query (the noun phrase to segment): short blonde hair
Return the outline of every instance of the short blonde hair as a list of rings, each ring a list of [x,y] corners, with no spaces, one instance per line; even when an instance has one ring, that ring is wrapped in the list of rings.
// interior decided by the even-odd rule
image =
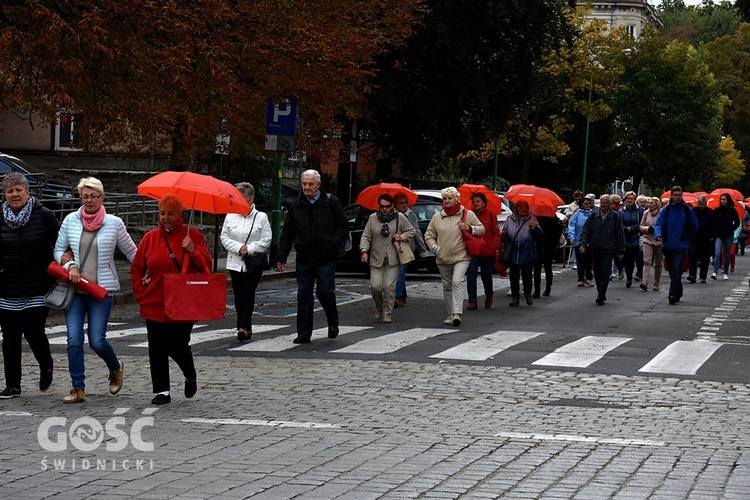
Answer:
[[[657,206],[660,209],[662,207],[662,203],[659,197],[652,197],[648,200],[655,202]]]
[[[644,195],[638,195],[636,199],[636,202],[639,203],[642,201],[648,201],[649,199],[650,198]]]
[[[79,195],[84,187],[96,190],[100,194],[104,194],[104,188],[102,182],[98,179],[94,177],[84,177],[86,178],[81,178],[77,186],[77,188]]]
[[[443,188],[441,191],[441,197],[445,198],[446,196],[451,197],[457,200],[458,201],[460,201],[460,194],[455,187],[450,186],[450,187]]]
[[[627,191],[623,196],[623,198],[627,198],[628,196],[632,196],[635,198],[637,198],[637,196],[635,192],[633,191]]]
[[[611,194],[610,198],[612,203],[615,204],[620,204],[621,200],[621,198],[619,195],[615,194]]]
[[[158,204],[159,209],[170,209],[180,214],[183,210],[183,204],[181,199],[177,195],[171,194],[165,194],[159,199]]]

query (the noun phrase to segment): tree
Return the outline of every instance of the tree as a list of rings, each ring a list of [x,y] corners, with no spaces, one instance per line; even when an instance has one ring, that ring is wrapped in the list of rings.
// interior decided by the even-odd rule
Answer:
[[[372,113],[371,130],[374,138],[382,147],[391,147],[390,154],[403,162],[404,169],[412,172],[425,171],[435,165],[444,165],[462,153],[479,148],[502,129],[515,103],[524,100],[534,79],[534,66],[550,48],[571,34],[561,8],[566,3],[559,0],[508,0],[501,2],[490,0],[427,0],[428,10],[420,19],[419,25],[403,51],[391,52],[378,60],[382,70],[376,79],[369,102]]]
[[[739,151],[735,149],[734,142],[731,137],[724,137],[721,142],[719,148],[719,157],[717,167],[713,177],[713,181],[709,186],[713,188],[734,186],[741,180],[745,173],[745,163]]]
[[[653,187],[669,186],[676,183],[686,185],[693,180],[709,179],[716,168],[719,142],[721,137],[721,112],[726,100],[721,94],[713,76],[692,46],[677,41],[667,42],[658,33],[648,32],[634,45],[631,54],[626,58],[622,89],[611,97],[614,136],[608,152],[611,177],[634,177],[634,187],[644,181]]]
[[[705,0],[700,6],[686,6],[683,0],[663,0],[659,8],[659,14],[664,26],[663,32],[667,40],[677,40],[689,43],[696,47],[725,35],[731,35],[737,32],[741,21],[740,13],[730,0],[722,0],[717,3],[711,0]]]
[[[228,118],[233,135],[232,148],[244,147],[256,153],[262,153],[266,99],[297,96],[305,121],[298,138],[310,150],[337,135],[341,119],[361,111],[364,90],[376,71],[371,59],[406,40],[420,0],[407,0],[395,3],[384,0],[302,0],[283,2],[187,0],[183,2],[156,0],[126,0],[108,3],[94,0],[9,0],[0,11],[0,106],[28,117],[38,113],[43,123],[54,122],[57,112],[64,111],[84,115],[83,146],[96,149],[124,148],[136,152],[146,145],[165,143],[172,148],[172,165],[189,167],[201,151],[212,151],[218,120]]]

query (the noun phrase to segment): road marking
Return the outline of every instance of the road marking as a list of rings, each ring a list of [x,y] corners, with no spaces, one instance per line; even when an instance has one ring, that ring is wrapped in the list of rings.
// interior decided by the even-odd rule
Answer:
[[[142,327],[126,329],[115,329],[107,331],[107,340],[113,340],[121,337],[125,337],[134,335],[147,334],[146,327]],[[52,345],[67,345],[67,335],[65,336],[57,337],[49,339],[49,343]],[[87,329],[84,334],[84,344],[88,343]]]
[[[700,339],[689,341],[675,341],[663,350],[648,363],[639,370],[639,372],[690,375],[695,375],[700,368],[719,348],[723,344],[713,341]]]
[[[279,336],[274,338],[256,341],[237,347],[229,349],[232,351],[269,352],[279,352],[299,347],[300,344],[294,344],[292,342],[297,335],[295,334]],[[339,331],[339,336],[373,328],[370,326],[340,326]],[[327,327],[314,330],[312,334],[311,340],[327,339]]]
[[[619,337],[588,336],[563,346],[531,364],[536,365],[574,367],[587,367],[599,360],[610,351],[631,340],[631,338]]]
[[[0,411],[0,416],[33,416],[33,413],[16,411]]]
[[[525,342],[543,334],[543,332],[501,331],[500,331],[480,337],[430,356],[431,358],[435,358],[484,361],[511,347],[520,343]]]
[[[361,341],[357,343],[331,352],[338,353],[381,354],[390,353],[412,344],[440,335],[457,331],[458,330],[446,329],[415,328]]]
[[[603,444],[611,444],[627,446],[665,446],[666,442],[660,441],[637,439],[605,438],[597,438],[585,436],[558,434],[534,434],[506,432],[502,432],[495,435],[495,437],[499,437],[511,439],[538,440],[545,441],[556,441],[581,442]]]
[[[191,335],[190,345],[194,345],[207,342],[218,340],[236,338],[237,329],[222,329],[210,330],[202,332],[192,332]],[[286,327],[286,325],[258,325],[253,327],[253,331],[257,333],[281,329]],[[130,347],[148,347],[148,342],[140,342],[142,343],[131,344]]]
[[[195,418],[180,419],[180,422],[189,423],[201,423],[217,425],[236,425],[261,426],[291,428],[324,429],[338,429],[343,427],[337,424],[331,424],[311,422],[277,421],[223,418],[221,419]]]

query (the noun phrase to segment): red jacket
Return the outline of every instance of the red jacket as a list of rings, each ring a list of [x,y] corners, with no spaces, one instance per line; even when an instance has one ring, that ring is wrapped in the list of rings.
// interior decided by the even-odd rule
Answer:
[[[481,214],[475,212],[479,220],[485,227],[485,232],[483,236],[486,250],[480,255],[488,257],[497,255],[501,244],[501,239],[500,232],[497,221],[497,214],[491,213],[489,209],[485,209]]]
[[[204,272],[212,268],[212,258],[202,235],[198,230],[190,227],[190,236],[196,248],[192,254],[185,251],[182,246],[182,242],[188,231],[187,227],[180,221],[170,234],[160,226],[146,233],[138,246],[138,250],[131,264],[131,273],[134,298],[140,303],[140,315],[144,319],[168,323],[178,323],[167,317],[165,313],[164,288],[164,274],[180,272],[170,256],[165,240],[166,236],[178,262],[184,267],[187,261],[186,273]],[[151,281],[145,286],[141,281],[147,273]]]

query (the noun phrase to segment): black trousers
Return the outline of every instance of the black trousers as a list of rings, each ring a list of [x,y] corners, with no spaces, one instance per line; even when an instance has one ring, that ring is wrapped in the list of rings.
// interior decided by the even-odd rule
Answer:
[[[542,269],[544,269],[545,275],[545,290],[550,290],[553,282],[553,272],[552,267],[554,255],[553,251],[545,251],[538,258],[534,265],[534,291],[536,294],[540,294],[541,285]]]
[[[593,272],[597,290],[597,299],[606,300],[606,295],[609,284],[609,279],[611,272],[613,261],[620,262],[615,253],[606,253],[594,252],[592,255],[592,262]]]
[[[233,290],[235,303],[235,307],[237,314],[237,329],[244,328],[250,332],[252,325],[252,316],[254,311],[255,297],[257,287],[262,277],[262,270],[257,269],[248,272],[230,271],[231,282]]]
[[[592,256],[590,252],[581,253],[577,245],[574,250],[577,264],[578,282],[589,281],[593,281],[593,272],[592,268],[593,264]]]
[[[622,262],[623,262],[626,275],[626,280],[632,283],[634,274],[634,268],[637,273],[638,269],[636,267],[637,262],[637,258],[639,250],[639,246],[630,246],[626,247],[624,256]],[[619,265],[617,269],[620,269]]]
[[[196,372],[191,348],[189,344],[193,323],[164,323],[150,320],[146,320],[149,358],[153,392],[158,393],[170,390],[169,358],[171,357],[177,364],[181,370],[186,380],[196,380]]]
[[[6,387],[20,388],[22,376],[22,337],[25,337],[40,367],[40,371],[46,371],[52,368],[53,364],[49,343],[45,331],[45,323],[50,310],[46,307],[36,307],[18,311],[0,310],[0,326],[3,340],[2,347]]]
[[[534,262],[530,262],[521,265],[515,264],[511,264],[508,271],[511,287],[511,292],[513,297],[520,297],[521,280],[523,283],[523,295],[531,295],[533,274]]]
[[[698,276],[698,270],[700,274],[698,279],[706,280],[710,262],[710,258],[713,251],[713,241],[709,239],[701,239],[701,240],[690,244],[689,251],[689,276],[695,278]]]

